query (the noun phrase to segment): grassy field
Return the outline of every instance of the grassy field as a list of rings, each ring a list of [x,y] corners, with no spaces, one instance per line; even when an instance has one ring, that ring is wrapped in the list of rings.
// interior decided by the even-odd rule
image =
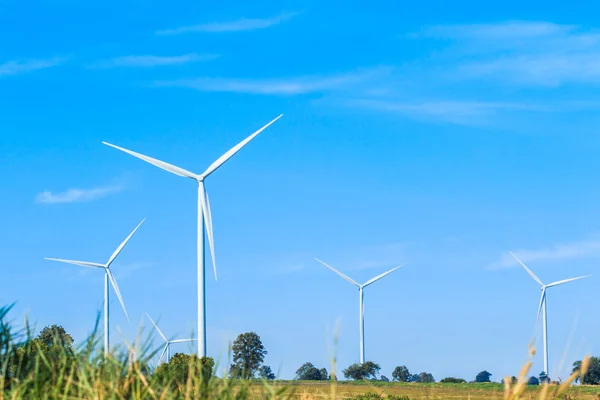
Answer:
[[[496,383],[470,384],[443,384],[439,383],[425,384],[416,383],[358,382],[338,382],[335,391],[335,399],[344,399],[353,397],[367,392],[378,393],[384,397],[388,395],[407,396],[412,400],[445,399],[466,400],[505,399],[505,389],[504,385]],[[277,381],[272,385],[279,388],[288,387],[288,393],[293,393],[293,398],[304,399],[332,399],[331,384],[326,382],[296,381]],[[556,395],[557,386],[548,392],[548,398],[600,400],[600,387],[592,386],[571,386],[564,394]],[[539,399],[542,391],[542,386],[527,386],[521,396],[522,399]]]

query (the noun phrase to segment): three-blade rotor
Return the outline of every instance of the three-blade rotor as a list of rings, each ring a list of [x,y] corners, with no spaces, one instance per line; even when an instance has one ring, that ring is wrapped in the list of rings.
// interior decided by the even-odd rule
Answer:
[[[145,220],[144,218],[116,249],[105,264],[94,263],[92,262],[70,260],[51,258],[44,258],[47,260],[55,261],[70,264],[86,267],[105,269],[104,270],[116,294],[128,321],[130,320],[118,285],[111,271],[110,266],[115,260],[132,237]]]
[[[260,133],[284,115],[282,114],[252,134],[225,153],[214,162],[200,175],[191,172],[187,170],[154,158],[103,141],[102,143],[106,145],[122,151],[176,175],[196,180],[199,186],[198,201],[204,217],[204,224],[206,229],[213,265],[215,279],[217,279],[217,272],[214,245],[212,218],[208,196],[203,180],[209,176],[232,157]]]
[[[195,341],[198,339],[183,339],[169,340],[163,333],[158,326],[150,316],[147,312],[146,314],[158,332],[165,342],[165,346],[161,355],[158,362],[160,364],[165,354],[169,348],[171,344],[176,343],[181,343]]]
[[[546,285],[523,263],[512,251],[509,252],[516,260],[526,271],[541,287],[542,291],[538,308],[537,316],[536,321],[539,320],[540,315],[546,298],[546,292],[548,288],[561,285],[566,283],[585,278],[589,277],[592,275],[581,276],[573,278],[566,279],[554,282]]]
[[[314,259],[319,262],[334,272],[345,280],[354,285],[362,289],[368,286],[384,277],[402,267],[408,264],[408,262],[391,269],[369,280],[362,285],[357,282],[326,263],[322,261],[317,258]]]

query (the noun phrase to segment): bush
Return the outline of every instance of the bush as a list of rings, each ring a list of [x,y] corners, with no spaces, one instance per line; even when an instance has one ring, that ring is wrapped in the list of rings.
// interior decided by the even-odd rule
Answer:
[[[446,377],[441,380],[440,383],[466,383],[466,380],[465,380],[461,378],[450,377]]]
[[[367,392],[363,394],[354,395],[356,396],[349,398],[344,399],[347,400],[410,400],[409,396],[403,395],[395,395],[391,394],[384,397],[381,394],[373,392]]]

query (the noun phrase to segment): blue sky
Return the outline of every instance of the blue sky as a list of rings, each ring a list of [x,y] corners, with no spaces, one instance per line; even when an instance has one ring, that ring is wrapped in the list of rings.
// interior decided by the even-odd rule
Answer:
[[[133,322],[128,324],[113,294],[111,302],[114,343],[119,340],[118,325],[126,338],[133,340],[147,311],[169,336],[190,334],[196,328],[195,185],[101,144],[105,140],[200,173],[221,154],[282,112],[284,116],[205,181],[211,198],[219,278],[207,280],[209,356],[226,357],[227,342],[243,331],[258,331],[269,353],[266,362],[288,379],[304,361],[329,368],[334,328],[339,321],[338,361],[341,368],[358,361],[358,291],[315,261],[316,256],[361,282],[407,260],[411,263],[365,290],[366,358],[380,363],[385,376],[402,363],[413,372],[429,371],[438,379],[455,376],[471,379],[484,368],[496,379],[519,372],[534,328],[539,287],[507,254],[512,249],[546,282],[596,272],[600,253],[598,159],[600,32],[596,5],[584,9],[557,2],[504,2],[500,5],[436,1],[402,7],[391,2],[277,2],[104,1],[0,2],[0,7],[0,196],[0,239],[3,256],[0,305],[18,301],[12,316],[19,322],[27,314],[38,326],[60,323],[80,341],[87,335],[102,304],[102,272],[42,260],[50,256],[103,262],[143,217],[148,218],[112,267]],[[550,374],[565,376],[572,362],[587,353],[598,354],[599,320],[592,305],[596,277],[548,290]],[[541,356],[535,356],[534,373],[541,371]]]

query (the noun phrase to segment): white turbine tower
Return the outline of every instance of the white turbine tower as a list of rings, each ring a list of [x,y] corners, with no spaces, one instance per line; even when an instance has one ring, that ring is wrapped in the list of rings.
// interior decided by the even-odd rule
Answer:
[[[400,265],[369,280],[365,283],[361,285],[355,281],[329,265],[318,259],[314,258],[319,262],[337,274],[345,280],[359,288],[359,315],[360,337],[360,364],[364,364],[365,360],[364,330],[364,314],[363,293],[363,289],[368,286],[387,275],[407,264],[407,263]]]
[[[129,319],[118,285],[110,269],[110,266],[115,260],[119,254],[133,235],[145,220],[144,218],[129,235],[119,246],[114,252],[105,264],[61,259],[49,258],[44,258],[47,260],[55,261],[82,266],[87,267],[104,269],[105,273],[104,284],[104,351],[107,355],[109,351],[109,284],[110,282],[119,300],[128,321]]]
[[[582,276],[558,281],[546,285],[513,253],[509,252],[527,272],[541,287],[541,296],[537,314],[536,323],[539,319],[540,313],[542,314],[543,332],[543,343],[544,371],[548,377],[550,374],[548,370],[548,351],[547,328],[547,319],[546,290],[551,287],[560,285],[566,283],[584,278],[590,277],[591,275]]]
[[[127,149],[105,142],[102,143],[134,156],[176,175],[191,179],[196,181],[198,186],[197,237],[197,259],[198,281],[198,356],[202,357],[206,356],[206,324],[205,283],[204,230],[204,225],[206,228],[214,270],[215,280],[217,277],[211,214],[209,199],[204,184],[204,180],[234,155],[251,140],[281,117],[282,115],[279,116],[260,129],[249,136],[224,154],[212,164],[201,174],[196,174],[181,168]]]
[[[168,363],[170,359],[170,348],[171,344],[176,343],[180,343],[189,342],[197,340],[198,339],[184,339],[168,340],[167,338],[159,328],[157,325],[150,316],[146,312],[146,314],[160,335],[165,341],[166,343],[162,353],[158,361],[158,365],[161,362],[166,352],[167,356],[167,358],[166,362]]]

